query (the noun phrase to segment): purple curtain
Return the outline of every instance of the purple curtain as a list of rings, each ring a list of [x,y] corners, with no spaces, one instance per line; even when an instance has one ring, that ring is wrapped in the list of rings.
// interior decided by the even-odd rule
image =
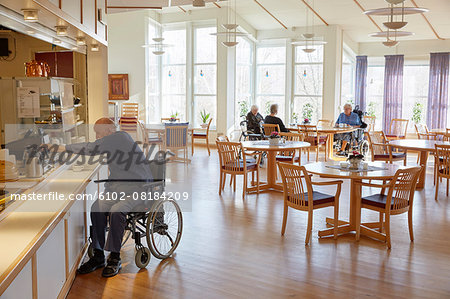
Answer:
[[[355,92],[355,104],[359,106],[361,111],[366,111],[366,97],[367,75],[367,69],[368,67],[367,56],[357,56],[356,59],[356,69]]]
[[[431,53],[430,56],[429,90],[428,97],[427,122],[428,127],[432,129],[439,128],[446,128],[447,124],[448,95],[449,73],[449,61],[450,53]]]
[[[385,55],[385,65],[384,88],[384,95],[383,108],[384,112],[383,131],[385,132],[389,132],[389,127],[392,119],[397,118],[401,118],[402,114],[403,86],[403,79],[404,55]]]

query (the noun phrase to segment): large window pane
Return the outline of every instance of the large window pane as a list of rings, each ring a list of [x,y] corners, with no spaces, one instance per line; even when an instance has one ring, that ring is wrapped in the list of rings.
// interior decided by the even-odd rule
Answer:
[[[185,94],[186,88],[186,65],[175,65],[173,66],[164,66],[162,72],[163,86],[162,86],[164,94]]]
[[[285,65],[267,65],[265,66],[258,66],[257,69],[258,80],[257,89],[257,94],[280,95],[284,94],[285,90]]]
[[[236,48],[236,90],[235,113],[235,124],[237,128],[240,122],[248,112],[252,103],[253,58],[253,47],[252,43],[248,40],[239,36],[237,40],[239,43]]]
[[[200,126],[202,122],[201,120],[200,113],[202,111],[206,111],[206,113],[210,113],[210,117],[214,118],[213,119],[212,125],[216,123],[216,112],[217,108],[216,101],[216,97],[214,96],[195,96],[194,99],[194,113],[193,118],[194,126]]]
[[[382,127],[383,115],[384,81],[384,66],[375,65],[371,67],[369,64],[367,75],[367,94],[366,92],[367,100],[367,113],[372,116],[376,116],[375,129],[380,131]]]
[[[195,63],[216,63],[217,52],[216,47],[217,49],[216,42],[216,36],[210,34],[216,32],[216,27],[208,27],[206,28],[197,28],[195,31],[196,44],[195,45]]]
[[[323,64],[309,64],[307,65],[297,65],[295,68],[295,95],[322,95],[323,83]]]
[[[257,51],[257,58],[258,64],[262,64],[279,63],[284,64],[286,59],[286,48],[284,47],[259,47]]]
[[[194,94],[206,94],[210,95],[212,94],[216,94],[216,84],[217,80],[216,71],[216,65],[198,65],[194,67]]]
[[[183,94],[183,96],[171,95],[164,95],[162,98],[163,105],[162,108],[162,117],[169,117],[174,114],[178,113],[178,117],[183,121],[186,120],[186,98]]]
[[[426,123],[426,117],[428,93],[429,73],[429,65],[405,65],[404,70],[403,89],[402,118],[408,119],[410,120],[408,128],[409,132],[415,132],[414,124],[415,122]]]
[[[172,30],[164,32],[164,39],[165,37],[164,43],[171,45],[165,49],[166,53],[162,56],[164,65],[171,64],[186,64],[186,29],[180,30]]]

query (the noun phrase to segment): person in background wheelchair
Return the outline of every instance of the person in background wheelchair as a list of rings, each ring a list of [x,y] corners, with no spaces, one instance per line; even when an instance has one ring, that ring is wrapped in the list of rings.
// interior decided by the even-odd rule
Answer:
[[[261,134],[261,127],[260,123],[264,119],[262,115],[258,112],[259,109],[257,105],[252,105],[251,108],[246,117],[247,123],[247,130],[252,132],[254,134]]]
[[[102,277],[114,277],[121,269],[120,251],[122,246],[122,240],[127,223],[127,215],[143,202],[126,196],[135,192],[140,192],[144,183],[153,181],[151,172],[144,154],[141,149],[128,133],[121,131],[117,131],[114,122],[108,118],[101,118],[95,123],[94,128],[97,140],[93,142],[79,143],[59,147],[57,151],[89,156],[106,155],[106,161],[110,172],[102,198],[96,200],[91,209],[91,220],[92,224],[91,235],[93,250],[93,256],[77,270],[79,274],[86,274],[103,267]],[[106,262],[104,250],[111,252]],[[106,232],[109,218],[109,231],[106,239]]]
[[[335,124],[336,128],[341,124],[345,124],[354,127],[361,128],[363,124],[360,116],[352,110],[352,104],[344,104],[344,111],[339,116]],[[360,132],[359,134],[358,130],[353,132],[347,133],[336,134],[337,140],[341,143],[340,148],[337,155],[343,155],[343,156],[347,155],[348,149],[350,149],[354,140],[358,140],[358,138],[362,138]]]

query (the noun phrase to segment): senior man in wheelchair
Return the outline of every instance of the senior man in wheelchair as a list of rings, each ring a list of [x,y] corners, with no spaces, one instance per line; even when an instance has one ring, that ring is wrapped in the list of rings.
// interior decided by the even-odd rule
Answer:
[[[147,159],[138,145],[127,132],[117,131],[114,122],[108,118],[101,118],[95,123],[94,128],[97,140],[93,142],[80,143],[63,146],[59,146],[58,151],[91,156],[102,154],[106,154],[106,164],[108,165],[110,174],[105,185],[104,197],[96,200],[91,209],[91,220],[92,224],[91,237],[95,255],[77,269],[79,274],[86,274],[103,267],[102,277],[113,277],[121,270],[121,262],[120,253],[122,240],[127,223],[127,215],[143,202],[134,200],[130,197],[124,200],[120,200],[123,195],[141,191],[145,183],[153,180]],[[111,252],[106,262],[104,251]],[[106,239],[106,232],[109,215],[109,231]]]
[[[360,128],[363,124],[361,119],[359,115],[352,111],[352,104],[345,104],[343,108],[344,108],[344,112],[340,114],[335,124],[336,128],[341,124],[345,124],[356,128]],[[337,154],[343,156],[347,155],[347,145],[352,146],[352,141],[358,137],[356,132],[351,132],[349,133],[342,133],[336,135],[337,139],[341,141],[341,146],[340,150]]]

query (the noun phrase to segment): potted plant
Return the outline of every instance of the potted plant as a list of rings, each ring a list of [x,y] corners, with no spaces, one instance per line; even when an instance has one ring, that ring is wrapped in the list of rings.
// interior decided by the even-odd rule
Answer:
[[[309,124],[310,123],[310,119],[306,118],[303,120],[303,124]]]
[[[293,111],[291,118],[294,124],[297,124],[298,122],[298,114],[294,112]]]
[[[347,160],[350,164],[349,168],[352,169],[359,169],[360,167],[361,162],[364,161],[364,155],[361,154],[357,151],[353,151],[351,155],[348,156]]]
[[[278,145],[280,140],[281,140],[281,137],[277,131],[273,131],[269,137],[269,144],[272,145]]]
[[[415,102],[413,109],[413,114],[411,118],[412,121],[416,124],[417,124],[421,123],[423,115],[423,104],[419,102]]]
[[[202,121],[201,127],[204,128],[206,128],[208,125],[208,123],[207,123],[210,117],[210,113],[207,113],[205,109],[200,112],[200,116]]]
[[[248,114],[249,110],[249,106],[247,101],[245,100],[243,100],[238,102],[239,108],[239,112],[241,117],[245,117]]]
[[[170,117],[169,121],[172,122],[176,122],[177,120],[177,118],[179,114],[178,112],[174,112],[176,113],[172,113],[170,116]]]
[[[311,103],[307,103],[303,105],[302,110],[302,114],[303,120],[304,118],[304,123],[309,123],[312,118],[313,114],[314,111],[313,106]],[[306,120],[309,122],[305,122]]]

